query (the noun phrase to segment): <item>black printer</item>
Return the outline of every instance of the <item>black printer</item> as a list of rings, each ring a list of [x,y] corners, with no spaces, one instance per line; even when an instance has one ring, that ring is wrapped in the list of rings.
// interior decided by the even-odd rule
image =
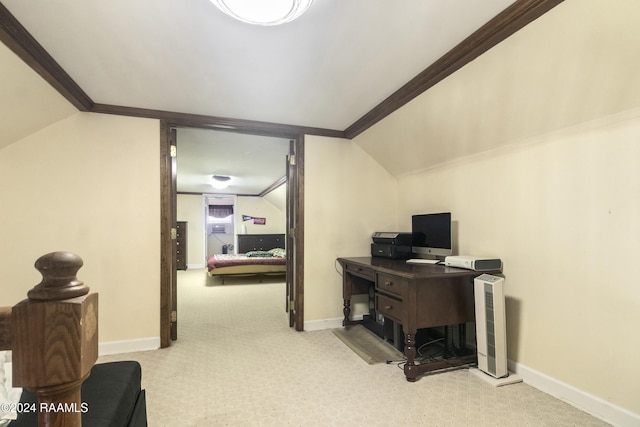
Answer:
[[[371,251],[371,257],[382,257],[392,259],[409,259],[412,255],[412,232],[374,232],[372,236]]]

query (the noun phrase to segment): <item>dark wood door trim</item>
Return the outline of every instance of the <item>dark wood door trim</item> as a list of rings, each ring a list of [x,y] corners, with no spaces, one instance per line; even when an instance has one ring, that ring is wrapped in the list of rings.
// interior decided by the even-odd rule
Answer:
[[[96,103],[93,107],[92,112],[125,116],[166,120],[173,126],[180,128],[202,128],[214,130],[284,138],[293,138],[300,134],[308,134],[327,137],[344,138],[344,132],[339,130],[283,124],[277,123],[194,114],[157,110],[102,104]]]
[[[304,142],[305,140],[304,135],[300,135],[295,141],[296,147],[296,158],[295,177],[296,181],[294,198],[293,202],[295,205],[295,222],[296,226],[295,241],[295,261],[296,265],[295,270],[296,277],[295,296],[295,331],[304,331],[304,229]]]
[[[172,341],[177,340],[178,336],[177,326],[178,322],[177,315],[177,239],[176,235],[177,231],[177,160],[176,156],[177,152],[177,133],[175,127],[171,127],[168,131],[169,135],[169,152],[170,174],[171,183],[170,190],[170,206],[171,228],[170,232],[171,246],[171,270],[170,293],[171,307],[169,323],[170,323],[170,337]]]
[[[160,305],[160,344],[163,349],[171,345],[171,308],[172,252],[173,247],[171,236],[172,221],[171,214],[171,166],[170,143],[170,127],[166,121],[160,121],[160,196],[161,202],[160,233]]]
[[[288,315],[290,328],[295,325],[295,319],[294,315],[295,311],[295,277],[294,252],[291,248],[295,248],[295,240],[292,232],[294,223],[293,212],[294,212],[293,205],[294,184],[293,175],[292,159],[295,155],[295,140],[290,140],[289,148],[289,152],[286,159],[286,173],[285,177],[286,181],[286,222],[286,255],[287,261],[286,284],[285,310]]]
[[[286,207],[287,213],[286,223],[287,249],[287,280],[286,305],[289,316],[289,326],[298,331],[304,331],[304,134],[290,141],[290,150],[287,159],[286,177],[287,181]]]

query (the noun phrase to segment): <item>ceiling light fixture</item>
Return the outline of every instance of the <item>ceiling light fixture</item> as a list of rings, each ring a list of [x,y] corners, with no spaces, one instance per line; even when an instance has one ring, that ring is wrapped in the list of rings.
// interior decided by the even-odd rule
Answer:
[[[310,6],[313,0],[211,0],[213,4],[226,14],[234,18],[243,22],[256,25],[271,26],[280,25],[294,20],[303,14]]]
[[[230,176],[220,175],[213,175],[211,179],[211,184],[214,188],[219,189],[223,189],[227,188],[230,182],[231,178]]]

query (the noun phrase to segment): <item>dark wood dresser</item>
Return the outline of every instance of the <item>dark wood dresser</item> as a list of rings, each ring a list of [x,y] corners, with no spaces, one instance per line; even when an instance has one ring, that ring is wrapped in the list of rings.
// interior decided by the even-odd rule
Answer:
[[[278,248],[285,248],[285,234],[238,234],[238,253],[245,253],[251,251],[263,251]]]
[[[176,228],[176,252],[177,270],[187,270],[187,222],[182,222],[178,221]]]

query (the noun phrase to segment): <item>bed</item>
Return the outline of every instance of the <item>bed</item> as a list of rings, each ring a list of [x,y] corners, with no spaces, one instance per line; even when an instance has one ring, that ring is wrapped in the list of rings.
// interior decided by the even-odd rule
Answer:
[[[209,277],[220,277],[224,285],[224,278],[228,276],[249,275],[255,275],[259,277],[260,283],[265,275],[279,275],[286,274],[286,254],[284,249],[280,248],[273,248],[269,250],[250,251],[243,254],[215,254],[208,257],[207,266]]]

